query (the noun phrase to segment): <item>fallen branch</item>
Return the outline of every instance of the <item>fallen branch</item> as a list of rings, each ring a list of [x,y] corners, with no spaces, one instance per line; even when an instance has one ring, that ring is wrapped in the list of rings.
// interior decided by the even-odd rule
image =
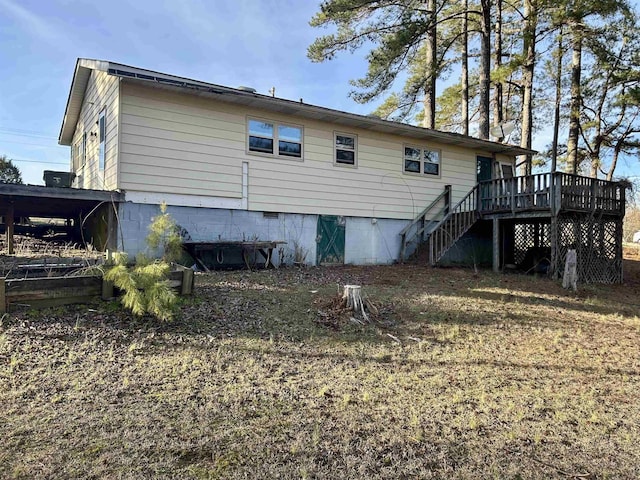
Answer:
[[[389,337],[397,343],[402,345],[402,344],[401,340],[397,337],[389,333],[387,333],[388,338]]]

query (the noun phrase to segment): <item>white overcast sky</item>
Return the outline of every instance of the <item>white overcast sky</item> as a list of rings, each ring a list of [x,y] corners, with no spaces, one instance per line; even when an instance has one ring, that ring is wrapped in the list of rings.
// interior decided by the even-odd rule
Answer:
[[[276,96],[362,114],[371,112],[376,105],[359,105],[349,98],[349,80],[363,76],[367,67],[364,50],[351,54],[345,51],[332,61],[319,64],[311,63],[306,56],[306,48],[323,30],[310,27],[308,23],[320,4],[318,0],[149,0],[97,2],[92,0],[0,0],[0,153],[17,160],[26,183],[42,184],[42,170],[69,170],[69,148],[56,145],[75,64],[77,57],[102,59],[228,86],[250,85],[265,94],[275,85]],[[534,147],[542,148],[548,139],[538,138]]]

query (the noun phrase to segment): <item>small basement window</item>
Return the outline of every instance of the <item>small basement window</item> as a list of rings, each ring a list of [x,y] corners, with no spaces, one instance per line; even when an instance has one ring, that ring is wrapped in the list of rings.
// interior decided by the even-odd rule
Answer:
[[[431,175],[436,176],[440,176],[440,152],[441,151],[422,147],[410,146],[404,146],[404,164],[403,168],[405,173]]]
[[[357,136],[348,134],[335,133],[335,151],[334,158],[335,164],[339,165],[356,166],[357,164]]]
[[[272,155],[279,157],[285,157],[302,158],[303,144],[303,134],[302,127],[284,124],[277,124],[268,120],[248,119],[248,151],[260,154]],[[274,149],[277,145],[277,151]]]

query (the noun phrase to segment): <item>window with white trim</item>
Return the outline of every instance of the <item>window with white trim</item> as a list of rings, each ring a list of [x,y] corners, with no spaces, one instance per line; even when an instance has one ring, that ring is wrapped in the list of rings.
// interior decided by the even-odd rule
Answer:
[[[403,169],[405,173],[422,174],[427,175],[440,176],[440,159],[441,155],[439,150],[430,149],[422,147],[405,145],[404,148],[404,164]]]
[[[104,109],[100,112],[98,121],[99,131],[99,170],[104,172],[105,166],[106,126],[106,109]]]
[[[335,142],[334,143],[334,161],[336,165],[357,166],[357,136],[349,134],[345,134],[336,132],[334,135]]]
[[[302,127],[288,124],[282,124],[265,120],[253,119],[248,119],[248,151],[256,153],[283,157],[302,158],[303,148],[303,131]]]
[[[77,142],[77,143],[73,145],[71,152],[72,167],[72,171],[74,171],[78,170],[79,166],[80,158],[80,142]]]

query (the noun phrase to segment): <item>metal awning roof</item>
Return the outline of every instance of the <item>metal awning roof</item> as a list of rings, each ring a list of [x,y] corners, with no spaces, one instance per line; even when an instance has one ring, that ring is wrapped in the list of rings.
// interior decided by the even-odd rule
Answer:
[[[374,132],[392,134],[414,139],[438,142],[444,144],[464,146],[492,153],[504,153],[510,155],[535,154],[535,151],[511,145],[476,138],[454,133],[438,131],[369,116],[365,116],[290,100],[282,99],[247,91],[204,82],[111,62],[98,60],[78,59],[58,143],[70,146],[87,84],[92,69],[103,71],[129,82],[160,89],[177,91],[234,104],[238,104],[298,117],[331,123],[335,125],[363,129]]]
[[[81,215],[85,216],[101,203],[112,202],[120,202],[124,200],[124,194],[119,192],[70,188],[49,187],[33,185],[0,184],[0,215],[5,215],[11,205],[14,209],[14,216],[21,217],[70,218],[77,218]]]

